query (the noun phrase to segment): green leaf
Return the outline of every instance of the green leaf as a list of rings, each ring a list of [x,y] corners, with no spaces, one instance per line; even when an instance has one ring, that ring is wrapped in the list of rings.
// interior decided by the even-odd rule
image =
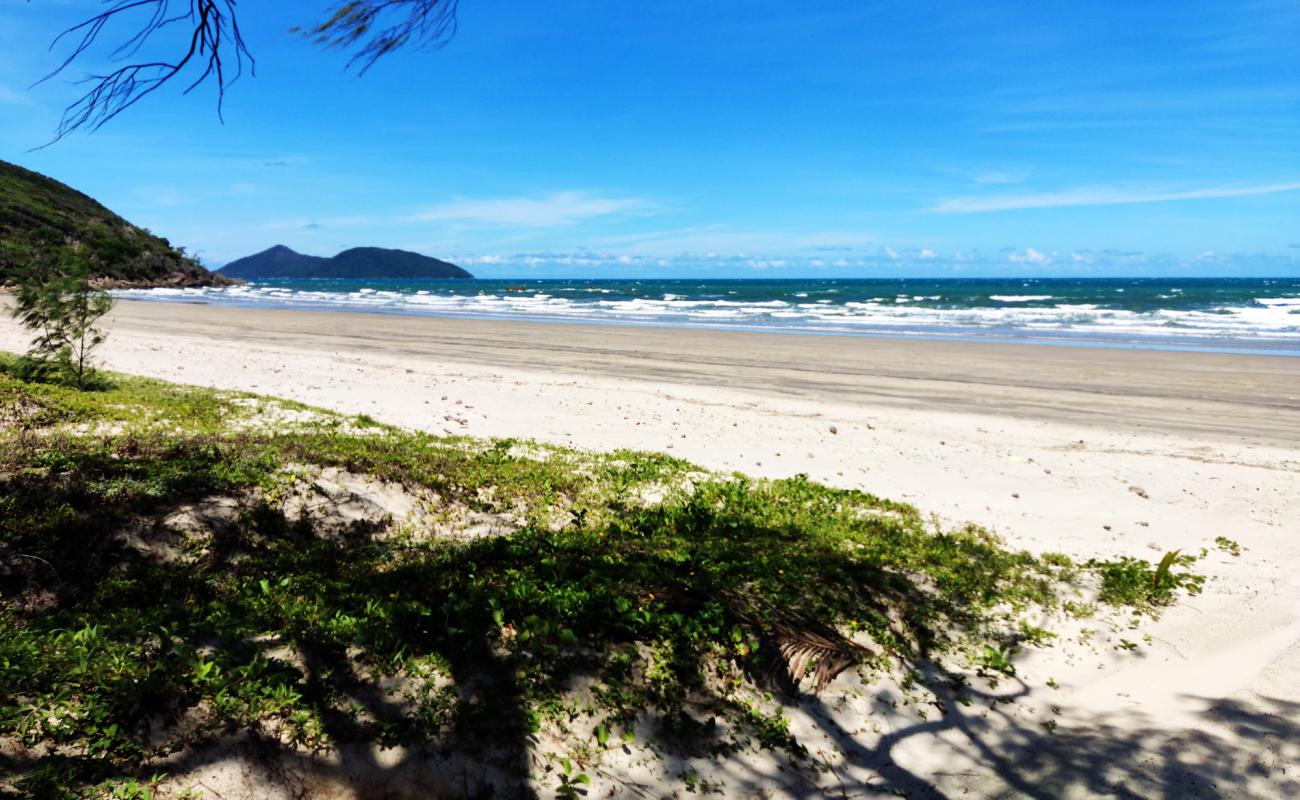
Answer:
[[[1166,553],[1158,565],[1153,576],[1153,587],[1158,588],[1162,586],[1180,552],[1179,548]]]

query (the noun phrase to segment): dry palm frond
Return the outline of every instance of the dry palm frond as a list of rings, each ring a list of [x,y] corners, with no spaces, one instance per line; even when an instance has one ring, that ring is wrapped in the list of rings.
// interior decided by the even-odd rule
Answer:
[[[796,689],[808,674],[811,666],[812,692],[819,693],[838,675],[859,663],[870,651],[865,647],[836,632],[817,626],[820,630],[778,623],[773,639],[784,662],[791,682]]]
[[[819,693],[842,672],[858,664],[871,654],[870,650],[847,637],[828,624],[788,610],[779,611],[751,597],[737,597],[732,595],[732,605],[760,641],[780,656],[773,661],[773,678],[782,666],[788,680],[786,688],[796,692],[811,671],[811,688],[814,694]]]

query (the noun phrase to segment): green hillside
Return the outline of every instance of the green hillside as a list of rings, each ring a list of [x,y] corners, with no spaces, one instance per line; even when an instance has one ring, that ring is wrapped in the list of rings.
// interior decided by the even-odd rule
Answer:
[[[33,259],[54,259],[63,247],[76,242],[89,255],[94,273],[112,285],[206,285],[228,281],[214,276],[164,239],[130,223],[86,195],[56,180],[7,162],[0,160],[0,284],[7,281],[16,267]]]

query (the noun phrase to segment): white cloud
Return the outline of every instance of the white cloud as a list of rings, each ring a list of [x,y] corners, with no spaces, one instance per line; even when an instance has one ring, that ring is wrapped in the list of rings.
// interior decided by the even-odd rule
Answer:
[[[1009,261],[1016,263],[1043,264],[1046,263],[1051,259],[1048,255],[1031,247],[1021,252],[1012,252],[1008,257]]]
[[[692,254],[707,258],[763,253],[828,252],[843,252],[863,247],[877,238],[875,234],[862,231],[829,231],[738,230],[726,225],[699,226],[601,237],[592,243],[597,247],[640,254],[669,255]]]
[[[931,249],[925,248],[920,251],[919,256],[920,259],[925,260],[933,259],[937,257],[937,253]]]
[[[1054,192],[1030,194],[960,197],[943,200],[930,209],[933,213],[968,214],[1027,209],[1081,206],[1116,205],[1254,196],[1300,190],[1300,182],[1290,182],[1238,187],[1225,186],[1186,190],[1145,190],[1115,187],[1083,187]]]
[[[1300,268],[1300,256],[1262,253],[1207,254],[1182,256],[1125,251],[1041,251],[1034,248],[1005,248],[997,252],[955,251],[938,261],[920,261],[917,249],[895,250],[898,260],[887,260],[882,249],[866,256],[832,259],[819,256],[731,255],[685,253],[666,257],[585,248],[569,251],[550,251],[478,253],[471,251],[440,251],[433,243],[391,242],[391,246],[439,255],[490,277],[521,277],[530,275],[699,277],[709,275],[738,277],[751,274],[808,275],[810,270],[826,270],[843,274],[894,275],[1010,276],[1079,275],[1193,275],[1211,265],[1223,274],[1290,275]]]
[[[479,199],[459,198],[421,210],[404,218],[406,222],[444,221],[503,226],[536,227],[550,227],[570,225],[590,219],[646,211],[653,205],[643,199],[603,197],[582,191],[562,191],[536,198],[528,197],[514,197]]]
[[[308,226],[334,228],[408,226],[432,222],[439,222],[523,228],[535,228],[564,226],[600,217],[651,211],[655,207],[646,200],[631,198],[604,198],[584,192],[565,191],[534,198],[519,197],[487,199],[456,199],[414,211],[408,209],[380,215],[351,215],[286,218],[267,221],[260,226],[266,230],[296,229]],[[258,188],[252,184],[236,184],[231,191],[236,193],[245,192]]]

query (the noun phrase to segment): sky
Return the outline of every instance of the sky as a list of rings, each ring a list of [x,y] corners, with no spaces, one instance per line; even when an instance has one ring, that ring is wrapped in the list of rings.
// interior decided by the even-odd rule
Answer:
[[[461,0],[458,34],[445,48],[389,55],[363,77],[347,70],[347,54],[316,48],[289,29],[318,18],[330,0],[240,3],[240,18],[257,70],[229,90],[220,122],[212,86],[164,88],[96,133],[74,135],[44,149],[64,106],[80,95],[74,79],[106,63],[106,47],[68,73],[33,87],[68,51],[48,46],[58,32],[100,6],[95,0],[0,0],[0,157],[63,180],[216,266],[279,243],[319,256],[360,245],[396,247],[454,260],[482,277],[692,277],[1083,275],[1300,275],[1300,4],[1293,0],[1098,0],[1094,2],[661,0],[657,2]]]

